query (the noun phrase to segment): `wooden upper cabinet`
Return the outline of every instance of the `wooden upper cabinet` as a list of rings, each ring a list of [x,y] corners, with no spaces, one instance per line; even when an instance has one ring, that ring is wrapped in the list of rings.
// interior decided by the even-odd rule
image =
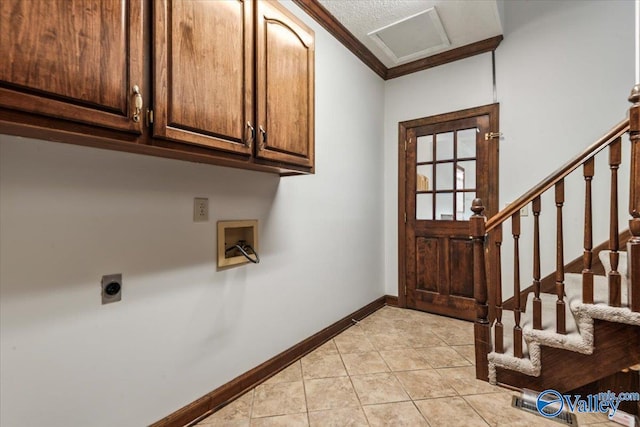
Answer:
[[[154,136],[190,144],[250,155],[252,150],[254,120],[253,115],[253,11],[251,1],[227,0],[210,1],[154,0],[154,29]]]
[[[256,157],[310,168],[314,167],[314,58],[315,48],[313,31],[286,10],[271,1],[259,1],[257,5],[257,21],[256,25],[257,37],[256,65],[257,75],[257,102],[258,128]]]
[[[137,133],[141,132],[144,119],[141,111],[134,122],[136,99],[133,87],[137,85],[140,93],[144,90],[143,75],[143,35],[142,0],[1,0],[0,6],[0,106],[16,110]]]
[[[0,123],[6,123],[5,132],[156,155],[279,173],[314,173],[314,32],[276,1],[262,0],[0,0]]]

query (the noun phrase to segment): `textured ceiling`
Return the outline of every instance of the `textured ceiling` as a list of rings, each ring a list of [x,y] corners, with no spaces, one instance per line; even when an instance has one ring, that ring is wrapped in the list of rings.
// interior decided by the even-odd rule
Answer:
[[[317,0],[381,61],[389,68],[424,57],[433,55],[496,36],[503,33],[503,26],[500,18],[499,7],[501,0]],[[412,57],[397,63],[369,34],[374,31],[426,10],[435,6],[449,41],[450,45],[418,57]],[[409,44],[415,35],[406,32],[404,36]]]

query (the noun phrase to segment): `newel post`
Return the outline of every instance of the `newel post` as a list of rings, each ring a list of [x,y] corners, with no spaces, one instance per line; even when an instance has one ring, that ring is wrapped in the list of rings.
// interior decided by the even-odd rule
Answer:
[[[488,354],[491,350],[490,325],[488,317],[487,290],[487,281],[485,267],[485,223],[486,217],[483,215],[484,207],[481,200],[477,198],[473,201],[471,209],[474,213],[470,220],[470,234],[473,241],[474,294],[476,313],[476,319],[474,327],[475,354],[476,360],[476,378],[483,380],[488,381]]]
[[[629,117],[630,123],[631,160],[630,175],[630,194],[629,211],[631,218],[629,221],[629,228],[631,235],[627,248],[628,266],[628,271],[629,277],[627,281],[628,290],[629,306],[633,312],[640,312],[640,84],[636,84],[632,90],[629,100],[632,104]]]

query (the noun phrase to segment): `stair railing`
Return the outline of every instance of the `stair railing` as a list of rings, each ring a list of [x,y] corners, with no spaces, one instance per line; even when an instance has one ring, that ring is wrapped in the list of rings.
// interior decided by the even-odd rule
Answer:
[[[608,148],[611,183],[609,242],[611,271],[607,273],[609,290],[609,305],[616,307],[621,306],[621,276],[618,270],[619,257],[618,204],[618,171],[622,158],[622,136],[629,131],[631,146],[629,221],[630,239],[627,246],[628,268],[628,299],[627,304],[632,311],[640,312],[640,85],[636,85],[628,100],[633,103],[628,120],[624,119],[597,141],[508,206],[488,220],[483,216],[484,208],[481,199],[474,199],[471,210],[475,213],[470,219],[470,231],[474,249],[474,295],[476,307],[475,338],[476,364],[476,375],[478,379],[488,380],[488,367],[487,356],[490,351],[504,353],[503,340],[501,254],[503,224],[510,220],[513,243],[513,278],[514,286],[513,309],[515,325],[513,329],[514,356],[523,358],[521,317],[520,242],[520,210],[531,204],[534,219],[533,240],[533,328],[542,329],[540,253],[540,216],[542,211],[541,196],[553,187],[556,212],[556,257],[555,282],[556,304],[556,333],[566,334],[565,274],[563,212],[565,197],[564,185],[566,177],[582,166],[585,186],[584,225],[584,242],[582,284],[583,303],[594,303],[592,185],[595,169],[594,157],[601,151]],[[495,315],[495,335],[492,347],[488,294],[495,295],[493,311]],[[487,278],[487,270],[493,273]],[[488,247],[490,240],[494,245]]]

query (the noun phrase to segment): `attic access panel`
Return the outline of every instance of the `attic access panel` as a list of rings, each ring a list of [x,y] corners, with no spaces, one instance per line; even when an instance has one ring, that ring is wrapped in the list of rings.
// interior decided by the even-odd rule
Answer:
[[[450,42],[438,15],[436,8],[432,7],[424,11],[400,20],[379,29],[373,31],[368,34],[379,46],[396,64],[422,57],[450,46]]]

